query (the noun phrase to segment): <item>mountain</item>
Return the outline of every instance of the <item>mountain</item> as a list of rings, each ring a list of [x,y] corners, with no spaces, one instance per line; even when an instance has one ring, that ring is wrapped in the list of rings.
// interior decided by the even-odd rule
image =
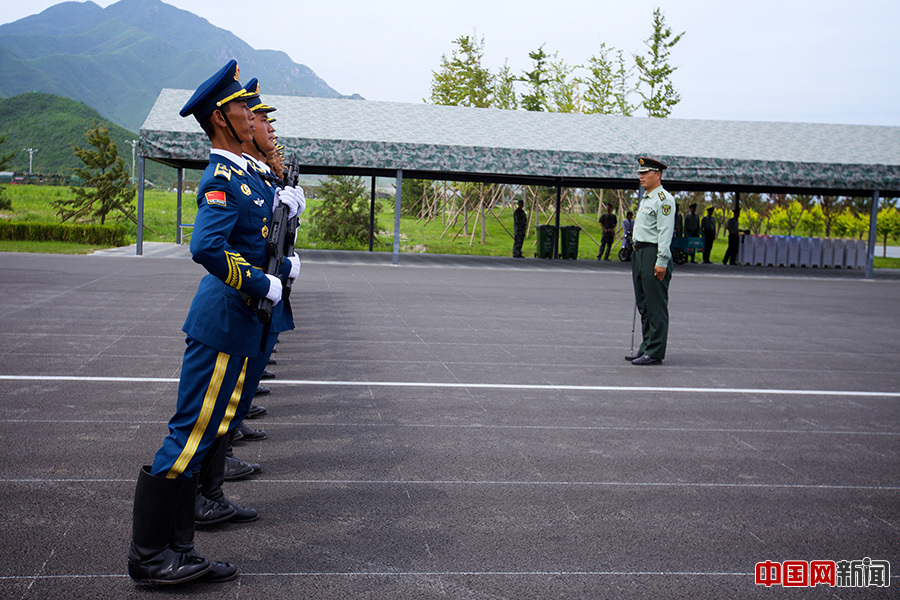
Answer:
[[[63,2],[34,15],[0,26],[0,97],[36,91],[73,98],[94,108],[104,116],[132,131],[139,129],[161,89],[165,87],[192,89],[231,58],[236,58],[245,77],[258,77],[269,93],[301,96],[362,98],[358,95],[342,96],[306,66],[294,63],[285,52],[254,49],[230,32],[212,25],[207,20],[158,0],[122,0],[103,9],[93,2]]]
[[[37,150],[33,156],[33,170],[34,174],[71,176],[75,167],[84,166],[72,151],[72,146],[87,147],[86,130],[103,122],[109,130],[111,139],[116,143],[119,155],[126,163],[126,170],[131,171],[131,140],[137,139],[137,135],[104,118],[93,108],[71,99],[38,92],[34,92],[8,98],[0,99],[0,113],[2,120],[0,135],[6,134],[7,140],[0,148],[0,154],[16,153],[10,167],[18,173],[27,173],[29,168],[29,153],[22,149],[33,148]],[[171,186],[175,178],[172,168],[147,160],[145,178],[159,185]]]

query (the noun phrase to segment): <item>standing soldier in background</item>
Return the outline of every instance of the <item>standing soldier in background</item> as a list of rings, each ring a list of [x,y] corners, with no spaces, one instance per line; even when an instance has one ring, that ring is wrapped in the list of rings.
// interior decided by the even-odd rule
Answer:
[[[514,229],[514,234],[513,257],[518,258],[523,257],[522,252],[522,247],[526,233],[527,225],[527,216],[523,208],[525,202],[521,199],[517,201],[517,207],[513,213]]]
[[[713,245],[716,238],[717,230],[717,226],[714,214],[714,208],[710,206],[707,210],[707,215],[702,219],[701,228],[704,239],[703,264],[711,264],[710,256]]]
[[[739,235],[740,234],[739,225],[740,209],[736,208],[733,212],[733,216],[727,221],[726,228],[728,235],[728,246],[724,257],[723,264],[736,265],[740,240]]]
[[[599,221],[602,228],[601,242],[597,260],[609,260],[609,254],[615,240],[615,232],[617,225],[617,218],[613,211],[613,206],[607,203],[606,208],[606,213],[600,217]]]
[[[696,214],[697,204],[692,202],[689,207],[690,213],[684,217],[684,227],[685,235],[689,237],[700,237],[701,227],[701,223],[699,215]],[[690,256],[690,261],[695,264],[695,254],[693,251]]]
[[[641,316],[642,343],[634,354],[624,357],[635,365],[649,365],[661,363],[665,358],[667,342],[668,320],[668,288],[672,273],[671,262],[671,246],[674,229],[675,203],[673,197],[661,185],[662,171],[668,167],[659,161],[642,156],[639,160],[639,182],[645,193],[639,205],[634,226],[634,252],[631,259],[636,306]]]

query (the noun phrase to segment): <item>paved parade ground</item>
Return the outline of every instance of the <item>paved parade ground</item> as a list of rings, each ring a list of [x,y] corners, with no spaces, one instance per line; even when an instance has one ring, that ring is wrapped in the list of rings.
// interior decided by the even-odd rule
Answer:
[[[669,350],[663,366],[635,367],[623,360],[631,345],[633,306],[630,272],[626,264],[403,255],[397,267],[383,254],[307,252],[292,298],[297,329],[280,337],[271,396],[257,400],[269,413],[248,423],[269,433],[265,441],[236,443],[235,455],[264,467],[254,478],[224,484],[226,495],[261,512],[258,522],[197,530],[197,550],[208,558],[235,562],[241,574],[234,582],[151,589],[135,586],[125,573],[134,489],[139,468],[153,459],[173,410],[184,342],[181,326],[203,271],[180,247],[133,257],[133,250],[85,257],[0,253],[0,598],[406,599],[815,598],[898,598],[900,587],[900,280],[883,271],[867,282],[861,272],[687,265],[676,268],[671,284]],[[878,561],[890,562],[890,587],[767,587],[755,584],[755,564],[766,561],[846,561],[865,574]]]

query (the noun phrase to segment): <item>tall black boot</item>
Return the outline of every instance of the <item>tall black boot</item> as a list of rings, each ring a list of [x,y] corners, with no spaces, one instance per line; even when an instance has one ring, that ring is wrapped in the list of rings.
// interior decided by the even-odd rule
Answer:
[[[133,530],[128,559],[128,574],[138,584],[174,584],[189,581],[202,576],[212,568],[209,561],[201,557],[177,551],[170,547],[170,540],[175,524],[177,511],[183,496],[194,499],[193,487],[185,485],[189,481],[184,479],[169,479],[150,474],[148,466],[143,466],[140,472],[136,488],[133,512]]]
[[[195,511],[195,523],[199,526],[207,526],[227,521],[235,515],[235,509],[220,501],[221,491],[221,483],[224,471],[225,454],[228,443],[228,433],[215,439],[208,452],[201,463],[201,468],[197,477],[199,481],[197,488]],[[211,495],[218,487],[218,493],[215,497]]]
[[[194,522],[195,498],[197,494],[197,476],[185,483],[183,492],[176,509],[173,529],[170,539],[170,548],[174,551],[203,560],[196,552],[194,546]],[[235,565],[226,562],[210,561],[210,569],[203,576],[203,581],[212,582],[223,582],[232,580],[237,577],[237,570]]]
[[[221,438],[217,439],[217,443],[221,442],[207,468],[201,471],[200,485],[201,493],[198,497],[197,512],[198,523],[201,516],[201,510],[205,518],[211,516],[216,509],[221,513],[227,509],[231,514],[223,520],[239,523],[245,523],[255,521],[259,518],[258,512],[253,508],[243,507],[225,497],[222,487],[225,476],[227,451],[230,447],[232,439],[236,430],[233,430]],[[207,520],[204,524],[211,524],[218,521]]]

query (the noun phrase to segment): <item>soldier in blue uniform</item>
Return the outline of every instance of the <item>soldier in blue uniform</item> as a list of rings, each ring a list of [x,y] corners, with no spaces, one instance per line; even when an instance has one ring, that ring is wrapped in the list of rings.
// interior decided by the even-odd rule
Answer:
[[[258,356],[264,328],[248,305],[253,299],[268,298],[277,304],[282,297],[282,283],[278,276],[268,275],[262,269],[266,257],[265,238],[260,232],[271,217],[271,208],[253,188],[255,183],[241,154],[241,143],[253,136],[252,114],[246,104],[247,93],[240,83],[237,63],[233,60],[204,82],[180,111],[182,117],[193,115],[211,140],[210,160],[198,186],[198,210],[190,246],[192,257],[209,272],[201,281],[183,328],[187,336],[175,413],[169,422],[169,431],[151,466],[144,466],[139,473],[134,499],[132,539],[128,556],[128,576],[140,584],[172,584],[202,578],[209,581],[228,581],[238,576],[234,564],[206,560],[195,551],[193,542],[196,481],[194,475],[207,453],[232,429],[244,390],[248,358]],[[290,275],[291,261],[285,261],[282,276]]]
[[[253,78],[246,87],[251,95],[246,104],[253,115],[254,132],[252,138],[242,144],[243,156],[246,160],[251,188],[268,205],[270,217],[275,204],[290,196],[298,201],[297,215],[305,210],[305,198],[301,188],[280,189],[265,160],[268,155],[276,152],[274,130],[269,121],[268,114],[276,109],[262,102],[259,96],[259,83]],[[216,454],[209,454],[202,464],[195,518],[198,524],[209,525],[226,521],[242,523],[254,521],[259,517],[256,510],[238,505],[224,495],[222,485],[225,478],[227,448],[229,448],[236,429],[232,429],[225,442],[218,446]],[[233,420],[235,428],[239,428],[248,412],[256,389],[280,333],[295,328],[288,299],[273,306],[271,323],[265,337],[266,345],[257,356],[248,357],[244,384],[239,405]],[[295,255],[290,260],[291,269],[288,278],[296,280],[300,270],[300,259]],[[268,235],[268,226],[264,224],[260,234],[263,239]]]

